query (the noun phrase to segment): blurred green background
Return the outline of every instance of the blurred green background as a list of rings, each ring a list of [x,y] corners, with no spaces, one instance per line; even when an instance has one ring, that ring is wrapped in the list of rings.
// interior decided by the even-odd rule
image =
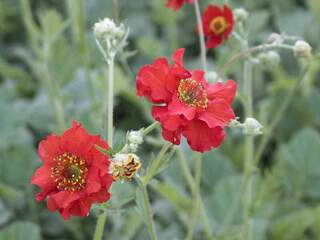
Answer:
[[[164,7],[164,0],[0,0],[0,239],[53,239],[57,240],[70,239],[78,240],[91,239],[95,224],[96,210],[86,218],[74,218],[69,221],[63,221],[59,214],[49,212],[43,203],[36,203],[33,195],[39,190],[30,185],[30,177],[40,163],[37,157],[37,143],[52,131],[59,133],[70,124],[71,118],[80,121],[93,133],[100,133],[103,119],[103,101],[106,91],[107,68],[95,45],[91,27],[96,21],[105,17],[112,17],[130,27],[129,45],[117,59],[116,72],[116,101],[115,109],[116,145],[123,143],[126,130],[142,128],[152,122],[149,104],[135,95],[135,77],[139,68],[158,56],[169,56],[178,47],[186,47],[186,65],[194,69],[200,66],[198,40],[195,30],[195,17],[192,5],[187,5],[175,13]],[[271,32],[282,32],[302,38],[309,42],[313,48],[314,57],[308,63],[309,69],[302,84],[273,134],[263,154],[260,170],[255,173],[254,240],[320,240],[320,58],[318,53],[320,46],[320,0],[241,0],[217,1],[199,0],[202,10],[209,2],[228,3],[234,8],[243,7],[251,13],[246,23],[251,46],[265,42]],[[222,147],[204,155],[201,191],[211,227],[220,239],[238,239],[243,217],[240,196],[244,147],[244,137],[238,130],[230,130]],[[191,201],[191,195],[181,171],[179,163],[174,155],[165,170],[150,183],[150,193],[159,239],[184,239]],[[254,84],[255,116],[265,127],[266,131],[277,110],[296,82],[301,80],[302,67],[306,62],[297,61],[291,52],[280,51],[281,60],[278,66],[259,65],[254,68]],[[135,183],[116,183],[112,189],[113,196],[108,212],[105,239],[148,239],[146,229],[132,199],[135,195]],[[209,70],[219,70],[241,47],[235,39],[231,38],[222,47],[208,52]],[[162,143],[159,134],[154,134],[138,152],[145,166]],[[242,82],[242,62],[238,62],[226,71],[227,76]],[[206,239],[199,219],[194,239]],[[237,99],[234,104],[237,115],[242,116],[241,102]],[[186,157],[192,155],[184,142],[183,147]],[[63,116],[59,115],[60,108],[64,112]],[[187,159],[191,166],[194,159]]]

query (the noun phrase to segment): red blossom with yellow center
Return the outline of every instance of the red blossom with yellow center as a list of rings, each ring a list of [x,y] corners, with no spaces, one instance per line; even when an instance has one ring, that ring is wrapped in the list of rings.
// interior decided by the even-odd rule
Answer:
[[[202,19],[203,23],[204,34],[206,38],[206,44],[207,48],[214,48],[218,46],[228,39],[229,36],[233,29],[234,23],[233,13],[231,9],[226,5],[222,7],[215,5],[209,5],[204,12]]]
[[[96,149],[96,145],[108,150],[108,144],[98,136],[91,135],[78,123],[74,121],[71,128],[66,130],[61,136],[52,134],[40,142],[38,150],[39,157],[43,164],[40,168],[37,169],[31,179],[31,183],[40,187],[41,191],[36,196],[36,201],[42,201],[47,199],[47,206],[50,211],[59,211],[63,218],[67,219],[72,215],[84,217],[88,215],[92,204],[105,202],[111,197],[108,191],[112,182],[112,177],[109,172],[109,160],[106,156]]]
[[[162,124],[162,136],[167,140],[174,144],[180,144],[181,136],[185,136],[191,148],[196,151],[202,152],[210,150],[211,148],[220,146],[224,138],[224,128],[235,116],[231,106],[236,90],[236,84],[233,80],[229,80],[223,83],[208,84],[204,77],[204,72],[201,70],[196,70],[190,71],[184,68],[183,61],[184,49],[179,49],[172,55],[173,64],[169,64],[167,59],[163,57],[155,59],[153,64],[146,65],[141,68],[136,79],[137,95],[146,97],[150,102],[154,104],[152,108],[152,116]]]
[[[167,7],[173,10],[174,11],[176,11],[180,9],[185,3],[189,3],[192,4],[193,2],[193,0],[168,0],[166,4],[166,8]]]

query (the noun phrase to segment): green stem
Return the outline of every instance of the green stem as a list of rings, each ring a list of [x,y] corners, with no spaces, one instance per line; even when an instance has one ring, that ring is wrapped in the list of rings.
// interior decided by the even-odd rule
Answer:
[[[140,188],[142,192],[143,198],[144,209],[146,212],[146,220],[145,218],[146,223],[150,236],[151,239],[153,240],[157,240],[156,230],[155,227],[153,217],[152,208],[151,208],[148,194],[146,184],[144,184],[142,180],[137,176],[136,179]]]
[[[109,66],[108,73],[108,101],[105,101],[106,106],[105,107],[105,113],[104,130],[104,134],[107,135],[108,143],[111,148],[112,148],[113,144],[113,105],[114,95],[113,97],[114,91],[113,92],[114,84],[114,57],[111,57],[109,61],[108,62]],[[103,235],[104,226],[106,221],[106,213],[104,212],[98,216],[97,224],[94,235],[94,240],[101,240]]]
[[[225,70],[227,69],[233,64],[239,60],[243,58],[247,58],[251,54],[263,51],[277,50],[280,49],[293,51],[293,47],[289,45],[285,44],[264,44],[249,48],[248,48],[240,52],[235,55],[226,63],[225,63],[217,75],[222,76]]]
[[[196,153],[197,155],[195,161],[195,170],[194,185],[194,189],[192,193],[193,202],[192,207],[193,207],[192,210],[190,220],[188,227],[188,230],[186,240],[192,240],[195,226],[196,224],[199,210],[200,200],[199,196],[200,194],[200,184],[201,176],[202,160],[202,156],[200,153]]]
[[[159,122],[153,122],[152,124],[147,127],[148,128],[143,129],[143,135],[145,136],[149,134],[149,133],[155,129],[156,129],[159,124]]]
[[[299,89],[304,81],[304,80],[307,75],[307,71],[306,69],[303,73],[301,80],[297,80],[291,90],[286,96],[286,97],[279,108],[279,109],[273,118],[269,128],[268,129],[263,135],[262,139],[257,149],[257,152],[254,158],[254,164],[256,165],[258,164],[267,145],[275,129],[282,118],[285,112]]]
[[[245,151],[244,174],[244,179],[243,196],[245,216],[245,222],[243,232],[243,240],[251,240],[252,238],[253,219],[252,218],[251,210],[253,199],[253,170],[254,168],[253,163],[254,145],[253,136],[249,135],[246,135],[245,140]],[[247,60],[244,64],[244,91],[246,95],[247,101],[244,107],[245,109],[245,113],[246,117],[253,117],[253,111],[252,78],[252,67],[251,63]]]
[[[100,214],[98,218],[95,231],[93,240],[101,240],[103,235],[104,228],[106,220],[106,213],[104,212]]]
[[[206,49],[204,37],[204,33],[202,21],[198,0],[194,0],[194,4],[196,16],[197,24],[198,29],[199,33],[200,48],[201,54],[201,60],[203,68],[204,71],[207,72],[207,68],[206,53]]]
[[[177,151],[177,153],[180,166],[182,170],[182,172],[188,184],[188,186],[191,192],[194,192],[195,184],[194,179],[191,173],[185,157],[182,150],[178,146]],[[199,205],[199,213],[204,227],[204,231],[208,240],[212,240],[214,239],[207,215],[206,214],[205,207],[202,200],[201,194],[199,193],[198,195],[200,204]]]
[[[106,107],[105,108],[105,125],[104,130],[105,128],[105,133],[107,136],[108,143],[112,148],[113,144],[113,116],[114,96],[114,57],[110,57],[110,59],[108,62],[109,66],[108,71],[108,101],[105,102]]]

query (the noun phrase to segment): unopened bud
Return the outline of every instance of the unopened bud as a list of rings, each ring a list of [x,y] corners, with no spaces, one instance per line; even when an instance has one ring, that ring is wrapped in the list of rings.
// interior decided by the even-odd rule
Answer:
[[[277,33],[271,33],[267,40],[267,43],[272,44],[280,44],[282,43],[284,39],[283,39],[282,35],[281,35]]]
[[[254,136],[262,134],[262,130],[263,126],[254,118],[248,117],[243,124],[243,127],[242,125],[245,134],[249,135]]]
[[[270,67],[274,67],[278,65],[280,62],[280,55],[275,51],[267,51],[269,52],[264,52],[260,54],[259,54],[258,58],[262,64]]]
[[[237,22],[242,22],[246,20],[248,18],[249,14],[244,8],[238,8],[234,10],[234,15]]]
[[[128,142],[138,144],[138,145],[142,143],[143,141],[143,132],[140,130],[136,130],[138,131],[132,130],[134,131],[130,131],[128,134],[128,138],[127,136]]]
[[[296,57],[306,58],[311,56],[312,47],[307,42],[302,40],[297,40],[294,46],[294,53]]]

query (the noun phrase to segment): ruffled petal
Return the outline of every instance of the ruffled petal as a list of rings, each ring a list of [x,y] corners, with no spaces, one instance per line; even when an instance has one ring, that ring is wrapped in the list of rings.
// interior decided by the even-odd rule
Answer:
[[[172,56],[172,60],[174,63],[175,64],[181,66],[183,66],[183,58],[185,50],[184,48],[180,48],[178,49],[174,52]]]
[[[39,143],[38,152],[39,157],[43,163],[47,164],[51,164],[54,158],[55,157],[63,152],[63,151],[60,146],[61,146],[61,137],[53,134],[51,135],[50,135]]]
[[[184,116],[187,120],[192,120],[195,116],[197,111],[196,108],[193,107],[181,102],[178,97],[176,93],[173,97],[172,101],[170,102],[168,106],[169,114],[172,115],[180,115]]]
[[[180,126],[185,125],[186,120],[185,120],[179,115],[169,113],[168,108],[169,107],[164,107],[154,106],[152,109],[152,116],[153,116],[155,120],[159,121],[162,125],[163,127],[170,131],[174,131]]]
[[[231,80],[227,80],[225,83],[219,82],[212,84],[210,84],[208,88],[206,90],[208,99],[223,99],[228,103],[230,104],[233,100],[236,93],[237,87],[237,85],[235,81]]]
[[[194,120],[189,123],[185,128],[182,133],[187,139],[187,141],[193,151],[203,152],[211,150],[211,148],[220,146],[224,138],[224,133],[223,128],[220,127],[210,128],[208,126],[205,122],[197,120]]]
[[[137,95],[147,97],[151,102],[155,103],[166,102],[170,100],[171,95],[166,88],[166,84],[168,75],[170,68],[166,58],[159,58],[154,61],[154,63],[150,65],[146,65],[141,68],[136,79]]]
[[[45,165],[43,165],[43,166],[37,169],[33,175],[31,179],[31,184],[36,185],[40,187],[42,191],[36,195],[36,200],[39,201],[43,201],[49,193],[56,190],[56,184],[52,178],[51,177],[51,169],[49,166]]]
[[[229,104],[223,99],[215,99],[217,100],[210,101],[206,110],[199,113],[199,119],[204,121],[211,128],[219,126],[223,127],[227,125],[231,120],[235,118],[235,115],[233,110]]]
[[[178,129],[174,131],[170,131],[166,129],[163,128],[162,131],[162,135],[164,139],[172,143],[172,144],[179,145],[181,141],[181,131],[182,130]]]

